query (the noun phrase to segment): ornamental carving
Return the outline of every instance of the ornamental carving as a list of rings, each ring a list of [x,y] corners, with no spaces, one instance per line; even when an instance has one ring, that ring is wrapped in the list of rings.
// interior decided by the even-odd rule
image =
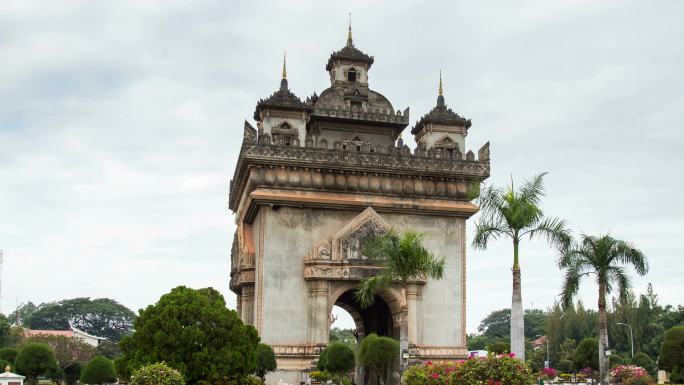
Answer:
[[[373,208],[369,207],[346,225],[334,235],[332,240],[333,254],[332,256],[333,260],[364,260],[368,257],[362,255],[362,249],[364,241],[370,237],[382,234],[389,230],[390,226],[385,220],[381,218]]]

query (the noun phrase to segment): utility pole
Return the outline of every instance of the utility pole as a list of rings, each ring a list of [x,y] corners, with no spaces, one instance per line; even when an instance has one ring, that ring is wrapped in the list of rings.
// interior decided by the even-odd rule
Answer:
[[[633,335],[632,328],[629,324],[623,323],[615,323],[618,325],[623,325],[628,327],[630,332],[631,348],[631,356],[633,359],[634,354]]]

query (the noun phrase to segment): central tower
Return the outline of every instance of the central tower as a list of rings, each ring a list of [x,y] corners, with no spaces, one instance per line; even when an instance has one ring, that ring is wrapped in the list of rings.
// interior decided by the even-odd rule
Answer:
[[[229,207],[235,214],[237,226],[231,256],[231,290],[237,294],[238,313],[243,321],[256,327],[263,341],[274,348],[279,368],[268,381],[295,384],[305,381],[319,354],[328,342],[331,310],[335,304],[347,310],[354,319],[359,340],[371,332],[399,339],[400,320],[408,318],[408,359],[453,359],[466,356],[466,238],[466,220],[478,210],[470,201],[478,196],[480,183],[489,176],[489,144],[485,144],[476,155],[471,151],[465,152],[465,138],[472,122],[446,107],[440,79],[437,105],[411,128],[418,146],[412,151],[399,136],[409,124],[409,109],[395,111],[388,98],[370,88],[368,73],[375,60],[354,46],[350,28],[345,47],[331,54],[325,67],[330,76],[330,87],[302,101],[289,88],[285,66],[278,91],[258,102],[254,113],[255,127],[245,121],[242,147],[230,187]],[[392,227],[400,231],[409,228],[425,233],[425,247],[448,260],[443,281],[414,281],[408,288],[408,307],[401,308],[397,287],[379,293],[372,308],[361,308],[352,294],[361,279],[377,273],[379,268],[362,255],[363,241]],[[359,369],[356,382],[365,384],[368,376]]]

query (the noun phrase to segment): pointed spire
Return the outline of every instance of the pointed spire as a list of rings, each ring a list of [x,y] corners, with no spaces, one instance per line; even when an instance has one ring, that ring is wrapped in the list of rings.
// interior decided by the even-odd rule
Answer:
[[[439,75],[439,84],[438,95],[443,95],[442,77],[442,73],[440,68]]]
[[[286,63],[286,52],[284,52],[283,57],[282,77],[282,79],[286,79],[287,78]]]
[[[351,11],[349,14],[348,37],[347,35],[347,46],[353,46],[352,34],[351,21]]]
[[[282,77],[280,86],[280,90],[283,91],[287,91],[288,89],[287,75],[286,66],[286,52],[284,52],[283,57]]]
[[[443,93],[442,76],[441,70],[440,69],[439,80],[439,86],[438,91],[437,106],[443,107],[445,105]]]

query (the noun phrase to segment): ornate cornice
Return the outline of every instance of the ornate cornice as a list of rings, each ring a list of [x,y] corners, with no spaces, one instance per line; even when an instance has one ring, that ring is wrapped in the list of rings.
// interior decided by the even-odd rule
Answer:
[[[245,142],[242,147],[230,189],[229,207],[234,211],[238,210],[241,199],[259,186],[308,190],[348,191],[387,195],[415,197],[430,197],[468,201],[474,199],[479,193],[479,183],[489,176],[489,147],[487,143],[479,152],[479,159],[475,160],[471,151],[465,159],[451,159],[441,158],[439,152],[428,153],[418,150],[413,155],[408,147],[388,149],[388,153],[367,152],[307,147],[295,147]]]
[[[467,349],[464,347],[442,346],[434,346],[414,345],[409,347],[409,352],[413,358],[425,360],[425,359],[440,360],[453,360],[467,357],[468,353]]]

